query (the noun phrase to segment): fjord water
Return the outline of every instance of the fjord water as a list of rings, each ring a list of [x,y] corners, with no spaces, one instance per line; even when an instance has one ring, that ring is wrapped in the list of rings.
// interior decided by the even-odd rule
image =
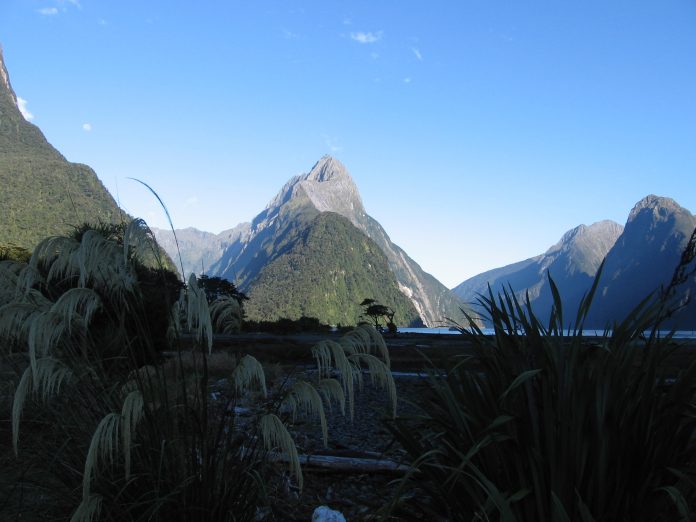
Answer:
[[[426,328],[399,328],[398,333],[426,334],[460,334],[459,330],[452,330],[446,326],[440,326],[442,327]],[[678,339],[696,339],[696,331],[682,330],[674,331],[673,338]],[[583,330],[583,336],[590,337],[598,337],[604,334],[603,330],[592,329]],[[494,330],[490,328],[483,328],[482,331],[485,335],[494,335]],[[660,331],[660,336],[666,336],[670,331]],[[650,332],[646,331],[644,335],[649,336]]]

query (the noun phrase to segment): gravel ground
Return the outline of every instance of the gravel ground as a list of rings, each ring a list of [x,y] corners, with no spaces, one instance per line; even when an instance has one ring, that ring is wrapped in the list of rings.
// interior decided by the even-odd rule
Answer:
[[[392,498],[400,474],[388,473],[366,473],[325,470],[305,466],[303,470],[304,486],[301,491],[288,479],[281,466],[278,471],[282,474],[271,485],[271,511],[266,513],[268,520],[310,521],[314,509],[321,505],[326,505],[343,513],[347,521],[373,520],[379,508]],[[409,464],[404,450],[394,440],[385,423],[385,419],[391,415],[391,404],[384,389],[367,384],[362,391],[357,393],[355,404],[355,416],[352,422],[347,412],[345,418],[336,410],[327,416],[329,433],[328,447],[324,447],[318,420],[311,419],[294,423],[291,429],[300,453],[308,455],[332,455],[348,457],[374,457]],[[424,379],[413,377],[397,377],[396,384],[398,397],[397,414],[402,415],[411,413],[416,410],[409,402],[422,394],[426,386]]]

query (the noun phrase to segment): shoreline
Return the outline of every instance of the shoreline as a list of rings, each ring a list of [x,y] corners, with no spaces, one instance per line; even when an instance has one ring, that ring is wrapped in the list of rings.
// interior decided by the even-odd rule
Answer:
[[[280,334],[257,332],[243,332],[235,335],[215,335],[213,343],[213,350],[226,350],[239,355],[249,354],[253,355],[262,362],[275,362],[285,364],[314,363],[311,350],[314,345],[323,340],[338,340],[342,334],[335,332],[315,332]],[[434,362],[452,356],[472,353],[472,343],[464,335],[450,334],[417,333],[409,332],[385,336],[384,340],[388,348],[393,369],[398,371],[420,369],[427,366],[425,355]],[[669,357],[667,363],[679,368],[685,368],[696,356],[696,339],[673,339],[674,351]],[[589,337],[585,338],[588,343],[599,343],[602,336]]]

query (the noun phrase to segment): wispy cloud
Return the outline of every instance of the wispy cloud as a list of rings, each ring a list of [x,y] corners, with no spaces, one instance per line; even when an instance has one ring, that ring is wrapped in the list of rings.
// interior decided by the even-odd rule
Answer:
[[[91,132],[92,130],[92,125],[89,123],[87,122],[82,124],[82,129],[86,132]]]
[[[50,16],[57,15],[59,10],[55,7],[45,7],[43,8],[37,9],[36,13],[37,12],[42,15],[46,16]]]
[[[102,18],[100,18],[97,23],[102,26],[106,26],[108,24],[106,20]]]
[[[417,60],[422,61],[423,59],[422,53],[416,48],[414,47],[411,49],[415,56]]]
[[[376,32],[351,32],[349,37],[353,40],[358,42],[362,44],[369,44],[374,43],[378,41],[382,38],[383,31],[378,31]]]
[[[412,81],[413,80],[409,77],[405,77],[403,80],[403,83],[408,84],[410,84]]]
[[[299,38],[299,34],[291,31],[287,29],[282,30],[284,38],[289,39],[295,39]]]
[[[370,55],[370,56],[373,60],[377,60],[379,58],[379,54],[375,52],[372,52]]]
[[[25,120],[30,121],[35,117],[27,108],[27,101],[21,97],[17,97],[17,102],[18,108],[20,112],[25,119]]]
[[[36,12],[42,15],[47,16],[53,16],[57,15],[62,12],[63,13],[67,12],[68,8],[71,6],[80,10],[82,9],[82,4],[81,6],[80,0],[54,0],[52,3],[56,4],[58,7],[54,6],[50,7],[45,7],[37,9]]]

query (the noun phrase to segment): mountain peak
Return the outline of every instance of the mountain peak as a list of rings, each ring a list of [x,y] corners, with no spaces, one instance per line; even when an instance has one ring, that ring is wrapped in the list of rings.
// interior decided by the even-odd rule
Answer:
[[[321,212],[329,211],[335,212],[348,218],[356,224],[365,212],[358,189],[344,165],[333,157],[325,155],[313,166],[309,173],[299,177],[293,195],[303,194],[308,197],[315,208]]]
[[[594,244],[603,244],[602,250],[605,254],[618,238],[623,230],[623,226],[611,220],[603,220],[589,225],[589,226],[582,224],[566,232],[562,237],[559,242],[549,248],[545,254],[548,255],[561,250],[576,247],[579,245],[584,248]]]
[[[2,46],[0,44],[0,89],[7,91],[10,96],[13,100],[16,106],[17,102],[16,96],[11,86],[9,79],[9,74],[5,65]]]
[[[661,216],[664,217],[674,212],[683,211],[682,207],[677,202],[670,198],[658,196],[651,194],[642,199],[634,206],[629,215],[627,222],[630,222],[637,218],[639,214],[648,211],[652,213],[653,217],[657,220],[661,220]]]
[[[303,179],[320,182],[324,182],[339,178],[350,177],[350,175],[345,167],[341,162],[329,155],[324,155],[312,168],[308,174]]]

